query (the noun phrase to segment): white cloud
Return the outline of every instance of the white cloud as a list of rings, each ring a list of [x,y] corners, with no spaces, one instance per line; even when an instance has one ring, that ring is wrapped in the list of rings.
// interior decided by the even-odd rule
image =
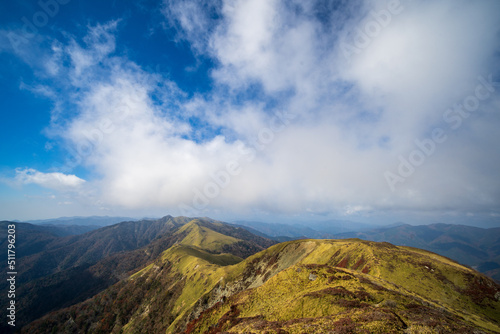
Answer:
[[[400,14],[393,17],[390,23],[371,43],[366,49],[362,49],[359,55],[354,55],[350,64],[343,63],[342,77],[354,82],[365,93],[367,98],[377,101],[383,100],[386,118],[385,123],[392,126],[396,121],[401,133],[407,133],[410,137],[418,135],[431,122],[439,121],[444,110],[470,92],[479,75],[487,75],[494,71],[494,56],[499,47],[498,30],[500,25],[497,14],[500,8],[498,3],[487,1],[479,3],[443,0],[435,2],[402,2]],[[364,22],[375,20],[370,16],[359,25],[364,27]]]
[[[398,13],[371,43],[348,61],[339,47],[341,41],[374,19],[371,13],[390,8],[390,2],[383,1],[346,5],[341,11],[355,13],[355,17],[325,23],[318,19],[316,5],[286,4],[280,1],[224,1],[221,12],[222,20],[210,39],[210,52],[220,64],[214,73],[214,78],[236,92],[260,83],[269,96],[279,97],[280,107],[300,116],[300,124],[295,124],[282,133],[258,156],[219,198],[212,201],[222,206],[228,201],[244,207],[248,205],[291,212],[313,207],[319,212],[324,210],[342,212],[343,208],[374,208],[380,210],[442,210],[472,207],[482,210],[497,210],[499,182],[495,178],[499,156],[493,151],[498,138],[496,132],[480,130],[500,122],[493,106],[498,100],[498,92],[480,106],[481,118],[469,119],[475,130],[466,126],[454,133],[443,120],[444,111],[474,92],[479,74],[485,76],[495,71],[494,63],[499,44],[498,2],[490,1],[479,3],[443,0],[417,3],[402,1]],[[415,139],[426,139],[434,128],[444,126],[449,139],[395,192],[391,192],[383,175],[385,171],[398,169],[398,156],[408,155],[416,148]],[[254,102],[207,113],[213,120],[230,128],[247,141],[266,125],[268,111]],[[343,17],[337,12],[331,12],[331,18]],[[485,166],[479,173],[478,164]]]
[[[177,113],[177,108],[185,109],[181,103],[183,95],[173,83],[141,70],[137,65],[122,58],[107,59],[86,49],[95,50],[95,46],[90,44],[85,48],[73,43],[67,52],[73,56],[76,49],[89,57],[87,70],[83,78],[76,75],[72,84],[82,90],[75,97],[77,114],[66,118],[57,118],[48,131],[51,137],[63,139],[71,153],[65,167],[71,168],[80,164],[93,170],[96,176],[87,189],[92,189],[88,195],[104,205],[132,208],[174,206],[181,201],[190,201],[194,187],[206,180],[210,172],[217,170],[237,153],[237,143],[228,143],[220,136],[197,142],[191,139],[193,130],[183,115]],[[72,69],[78,69],[83,63],[75,61]],[[154,101],[153,95],[162,97],[162,101]],[[98,30],[107,37],[109,30]],[[97,40],[103,40],[98,36],[92,36]],[[94,73],[100,74],[93,78]]]
[[[229,157],[235,149],[233,145],[225,143],[221,137],[217,137],[205,143],[196,143],[181,136],[190,130],[187,125],[168,118],[169,110],[163,110],[153,103],[150,95],[152,87],[138,81],[144,73],[138,72],[129,73],[119,72],[114,74],[110,83],[105,85],[96,85],[81,101],[79,115],[62,135],[72,144],[83,159],[85,164],[96,169],[103,198],[109,203],[131,207],[172,205],[180,200],[187,200],[194,185],[202,181],[210,171],[219,166],[224,157]]]
[[[214,1],[206,0],[165,0],[162,11],[166,19],[167,26],[176,30],[177,34],[176,38],[179,40],[188,40],[194,52],[205,52],[211,32],[215,25],[215,20],[212,16],[218,11],[221,4],[218,0]]]
[[[280,213],[326,212],[349,215],[377,212],[484,212],[499,211],[500,195],[498,136],[500,98],[497,90],[454,131],[443,119],[444,111],[474,93],[479,75],[486,77],[496,70],[494,63],[499,44],[498,1],[475,2],[442,0],[430,2],[400,2],[403,9],[365,48],[347,60],[339,45],[373,20],[372,13],[389,8],[386,1],[340,3],[340,7],[325,13],[319,2],[238,1],[166,1],[164,11],[170,25],[179,30],[179,36],[191,43],[195,51],[212,57],[217,66],[212,73],[215,83],[212,91],[189,98],[169,79],[145,72],[135,63],[114,54],[116,22],[90,28],[89,35],[80,43],[74,40],[55,49],[54,57],[71,59],[71,68],[47,66],[47,71],[57,76],[69,73],[68,98],[75,108],[63,117],[54,117],[50,133],[54,140],[62,139],[72,155],[69,159],[93,171],[93,178],[85,184],[90,196],[105,207],[177,209],[180,203],[196,207],[196,194],[204,194],[207,209]],[[385,171],[397,172],[400,156],[406,159],[417,147],[414,141],[427,139],[436,127],[444,128],[447,138],[393,193],[384,176]],[[225,175],[230,161],[238,161],[242,171],[220,186],[216,196],[207,196],[207,190],[213,190],[215,176]],[[64,174],[29,171],[18,177],[31,183],[46,184]],[[275,114],[289,114],[276,125]],[[258,93],[245,95],[250,87]],[[200,120],[200,126],[193,125],[192,119]]]
[[[16,172],[15,180],[22,184],[36,184],[45,188],[62,191],[72,190],[76,190],[84,184],[86,181],[74,175],[68,175],[61,173],[56,172],[52,173],[45,173],[38,171],[34,169],[17,169]]]
[[[114,34],[117,28],[119,21],[115,20],[102,25],[90,26],[88,28],[88,33],[83,40],[86,46],[86,48],[79,45],[76,41],[72,40],[70,45],[66,50],[72,63],[73,69],[73,75],[77,81],[75,83],[82,79],[81,77],[86,75],[85,71],[90,67],[96,65],[111,55],[114,51],[116,46]]]
[[[314,67],[321,54],[317,52],[320,47],[316,34],[318,27],[318,23],[311,19],[294,15],[281,1],[263,1],[225,1],[222,11],[224,18],[211,39],[211,51],[222,65],[214,74],[215,78],[234,87],[243,87],[256,81],[260,83],[270,92],[282,90],[304,88],[300,83],[317,73]]]

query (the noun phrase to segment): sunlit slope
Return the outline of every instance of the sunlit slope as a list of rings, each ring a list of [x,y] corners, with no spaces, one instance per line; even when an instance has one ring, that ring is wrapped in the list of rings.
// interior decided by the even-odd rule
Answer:
[[[232,333],[261,333],[283,331],[290,333],[325,333],[335,328],[341,332],[399,333],[405,330],[410,333],[460,332],[469,333],[476,327],[486,332],[500,332],[500,289],[493,281],[474,271],[445,258],[426,251],[387,244],[354,240],[306,240],[276,245],[233,267],[241,276],[237,279],[230,277],[219,285],[218,290],[230,290],[246,281],[250,289],[244,289],[206,310],[188,325],[187,333],[213,333],[226,331]]]
[[[242,240],[216,232],[209,228],[204,226],[199,220],[195,219],[182,227],[175,233],[178,234],[187,233],[186,237],[181,241],[181,244],[193,246],[201,248],[210,251],[222,251],[224,246],[233,244],[242,241]]]
[[[183,239],[165,251],[150,265],[85,302],[49,315],[31,324],[24,332],[31,333],[70,332],[95,333],[387,333],[500,333],[500,287],[484,276],[441,256],[422,250],[354,239],[344,240],[300,240],[275,245],[244,260],[235,255],[215,251],[240,242],[238,238],[228,236],[210,229],[208,224],[195,220],[183,226]]]
[[[25,333],[75,332],[94,333],[154,333],[163,332],[178,319],[186,318],[190,311],[203,295],[212,291],[221,278],[227,275],[225,267],[242,261],[241,257],[228,253],[223,253],[222,249],[236,244],[260,247],[256,244],[219,233],[207,227],[214,223],[194,220],[179,228],[176,233],[182,237],[177,243],[165,251],[152,263],[134,274],[84,302],[48,315],[24,328]],[[214,228],[223,228],[222,224],[216,224]]]

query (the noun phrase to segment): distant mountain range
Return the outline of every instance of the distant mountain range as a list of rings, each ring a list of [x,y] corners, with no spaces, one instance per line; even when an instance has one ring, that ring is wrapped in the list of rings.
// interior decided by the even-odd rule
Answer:
[[[68,225],[93,226],[103,227],[126,221],[136,221],[141,219],[126,217],[95,216],[91,216],[85,217],[76,216],[74,217],[63,217],[51,219],[39,220],[29,220],[25,222],[37,225],[55,225],[59,226]]]
[[[232,224],[250,229],[254,233],[259,233],[267,237],[282,241],[298,239],[299,238],[308,238],[323,239],[332,238],[339,233],[366,230],[375,228],[380,226],[349,221],[337,220],[329,220],[327,221],[319,221],[304,223],[283,224],[277,223],[269,223],[254,221],[234,221]]]

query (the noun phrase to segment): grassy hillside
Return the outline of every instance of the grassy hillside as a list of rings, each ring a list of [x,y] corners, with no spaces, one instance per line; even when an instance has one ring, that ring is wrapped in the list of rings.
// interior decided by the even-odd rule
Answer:
[[[500,287],[484,276],[443,257],[422,250],[357,240],[335,241],[327,240],[309,240],[280,244],[250,258],[233,269],[240,272],[243,265],[242,276],[236,281],[228,280],[220,285],[229,290],[246,281],[251,282],[248,287],[206,310],[188,324],[186,333],[214,333],[226,331],[233,333],[251,332],[256,333],[323,333],[335,328],[339,332],[398,333],[405,329],[411,333],[461,332],[470,334],[474,328],[479,328],[485,332],[500,332]]]
[[[119,281],[127,278],[134,272],[150,264],[166,250],[176,244],[191,245],[211,254],[228,253],[215,262],[219,265],[227,263],[232,264],[272,245],[272,241],[256,236],[241,229],[208,219],[193,219],[185,217],[172,217],[168,216],[159,220],[151,221],[125,222],[93,231],[84,235],[65,238],[59,238],[50,234],[44,239],[37,252],[23,258],[19,268],[18,303],[23,306],[18,309],[18,324],[23,325],[40,317],[48,312],[73,305],[93,296]],[[25,236],[23,229],[19,229],[21,236]],[[6,299],[6,295],[1,295],[0,301]],[[39,235],[44,236],[37,232],[32,239]],[[22,226],[32,226],[28,224],[18,224]]]
[[[490,279],[451,260],[430,252],[412,248],[358,240],[299,240],[275,245],[244,260],[230,254],[214,254],[200,247],[218,247],[231,239],[224,235],[220,241],[214,242],[217,233],[193,221],[185,228],[186,238],[170,248],[148,266],[85,302],[42,318],[23,330],[27,333],[67,332],[118,333],[326,333],[435,333],[439,332],[468,333],[500,333],[500,287]]]
[[[178,243],[163,253],[157,260],[146,267],[95,296],[87,301],[47,316],[23,329],[24,333],[49,333],[53,331],[59,333],[78,331],[93,333],[157,333],[164,332],[170,327],[176,325],[176,320],[184,318],[204,294],[210,293],[225,274],[224,266],[234,264],[243,260],[231,254],[213,254],[197,247]]]
[[[376,229],[360,232],[353,232],[336,235],[335,237],[340,239],[345,238],[360,238],[365,240],[378,241],[380,242],[385,241],[396,245],[409,246],[428,250],[453,259],[461,263],[472,267],[499,281],[500,281],[500,228],[494,228],[486,229],[468,226],[458,225],[435,224],[431,225],[416,226],[406,225]]]
[[[242,240],[233,237],[216,232],[209,228],[202,225],[198,219],[195,219],[182,227],[175,233],[177,234],[186,233],[187,235],[182,239],[181,244],[184,244],[202,248],[209,251],[217,252],[221,252],[224,246],[232,244]]]

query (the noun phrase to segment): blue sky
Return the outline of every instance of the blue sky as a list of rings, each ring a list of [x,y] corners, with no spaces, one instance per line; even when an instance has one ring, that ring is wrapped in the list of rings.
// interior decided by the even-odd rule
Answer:
[[[0,140],[0,219],[38,219],[69,215],[108,215],[149,216],[174,215],[207,216],[223,219],[260,219],[270,221],[339,219],[380,223],[422,223],[447,222],[500,227],[499,89],[500,4],[496,1],[360,1],[226,1],[105,1],[51,0],[4,2],[0,5]]]

